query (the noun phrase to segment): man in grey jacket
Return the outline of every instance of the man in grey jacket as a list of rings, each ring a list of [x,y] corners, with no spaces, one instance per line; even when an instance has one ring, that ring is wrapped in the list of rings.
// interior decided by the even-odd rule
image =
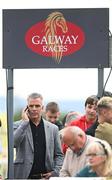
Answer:
[[[41,94],[33,93],[28,96],[27,102],[28,104],[26,108],[23,112],[23,119],[14,123],[14,146],[16,149],[16,158],[14,164],[14,178],[17,179],[41,179],[43,178],[48,179],[52,176],[59,176],[59,172],[63,162],[63,155],[61,149],[60,139],[59,135],[58,128],[57,126],[49,122],[48,122],[42,118],[43,106],[43,98]]]

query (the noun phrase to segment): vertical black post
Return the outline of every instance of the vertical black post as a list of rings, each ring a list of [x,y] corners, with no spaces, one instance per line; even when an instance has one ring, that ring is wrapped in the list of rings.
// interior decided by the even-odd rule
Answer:
[[[98,96],[101,97],[103,93],[104,77],[104,69],[99,67],[98,70]]]
[[[112,33],[110,31],[109,40],[109,67],[111,67],[112,69]]]
[[[7,85],[7,124],[8,140],[8,179],[14,179],[14,175],[13,160],[13,143],[14,145],[13,136],[13,69],[8,69],[7,71],[6,69]]]

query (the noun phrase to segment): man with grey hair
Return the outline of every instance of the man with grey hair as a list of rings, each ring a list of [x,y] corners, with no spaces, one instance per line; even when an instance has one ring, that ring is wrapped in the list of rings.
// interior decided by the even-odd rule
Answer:
[[[83,168],[85,167],[86,163],[86,150],[88,146],[92,141],[96,140],[96,138],[91,136],[86,135],[84,131],[78,127],[76,126],[71,126],[67,127],[62,130],[61,129],[60,135],[62,139],[62,143],[63,141],[68,147],[67,151],[66,152],[63,165],[60,171],[60,177],[71,177],[75,175],[77,173]]]
[[[96,130],[95,133],[95,137],[97,137],[103,140],[106,140],[112,147],[112,97],[102,97],[98,102],[97,108],[98,112],[98,119],[99,125],[98,125]]]
[[[35,93],[33,93],[28,96],[27,102],[27,106],[23,112],[22,116],[22,120],[18,121],[14,123],[14,146],[16,149],[16,158],[14,164],[14,179],[44,179],[42,178],[48,179],[52,176],[59,176],[59,172],[63,162],[63,155],[61,150],[61,146],[58,128],[57,126],[47,121],[42,118],[43,108],[43,98],[41,94]]]

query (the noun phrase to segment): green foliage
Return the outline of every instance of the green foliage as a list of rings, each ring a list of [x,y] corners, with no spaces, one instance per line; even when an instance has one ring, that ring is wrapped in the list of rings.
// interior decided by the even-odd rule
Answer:
[[[68,112],[61,112],[61,114],[59,118],[59,122],[60,120],[63,124],[63,120],[65,116],[67,113]]]
[[[14,117],[14,121],[17,121],[21,119],[21,117],[22,109],[19,109],[19,110],[15,112]]]

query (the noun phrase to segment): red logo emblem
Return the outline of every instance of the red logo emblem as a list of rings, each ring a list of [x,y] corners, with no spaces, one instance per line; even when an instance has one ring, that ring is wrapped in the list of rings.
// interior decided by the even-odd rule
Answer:
[[[85,35],[81,28],[75,24],[70,22],[66,21],[62,13],[58,12],[54,12],[50,14],[49,14],[48,18],[44,21],[38,23],[29,28],[25,35],[25,40],[27,47],[31,49],[32,51],[36,53],[44,56],[48,56],[52,57],[55,61],[55,62],[59,64],[63,56],[67,56],[81,49],[84,44],[85,40]]]

